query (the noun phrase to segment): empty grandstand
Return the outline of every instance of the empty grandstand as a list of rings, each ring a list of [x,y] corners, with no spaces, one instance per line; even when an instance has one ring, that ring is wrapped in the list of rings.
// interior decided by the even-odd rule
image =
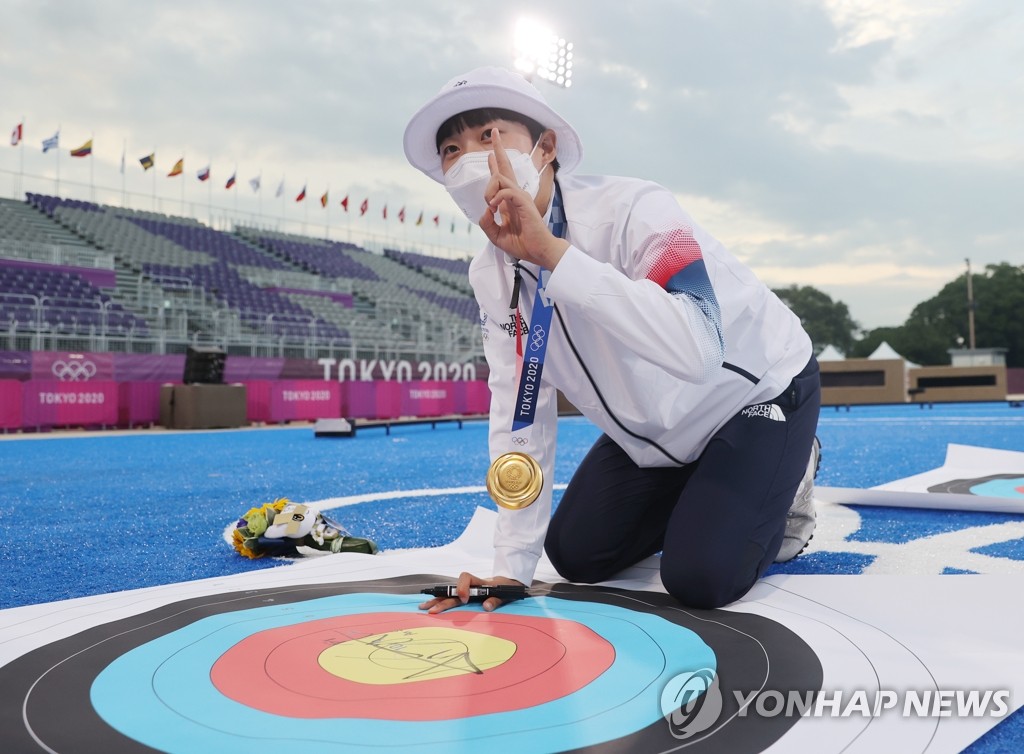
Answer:
[[[476,307],[466,278],[468,263],[390,249],[379,255],[357,245],[249,227],[217,231],[193,219],[31,193],[24,202],[0,198],[0,350],[123,352],[163,354],[185,353],[189,346],[216,346],[234,355],[350,359],[407,359],[469,364],[482,361]]]

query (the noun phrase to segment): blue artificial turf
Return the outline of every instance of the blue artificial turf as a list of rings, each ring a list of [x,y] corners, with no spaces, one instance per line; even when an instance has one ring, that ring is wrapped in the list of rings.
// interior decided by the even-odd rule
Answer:
[[[481,486],[488,465],[486,422],[465,422],[462,427],[447,424],[361,430],[355,439],[315,438],[309,427],[193,433],[149,432],[127,435],[18,439],[0,442],[2,493],[0,566],[6,575],[0,608],[273,567],[276,561],[247,561],[225,546],[221,531],[250,507],[282,496],[307,501],[388,491]],[[995,404],[938,404],[932,409],[904,406],[853,407],[850,412],[823,408],[818,431],[824,447],[819,485],[865,488],[941,466],[949,442],[1024,451],[1024,410]],[[383,500],[340,509],[334,514],[355,534],[372,538],[386,549],[447,544],[461,532],[477,506],[493,506],[483,492]],[[901,542],[941,531],[1020,518],[1008,515],[861,508],[862,527],[852,538],[867,541]],[[561,419],[555,481],[563,484],[599,433],[586,419]],[[796,573],[858,572],[854,563],[800,558],[771,572]],[[999,544],[999,551],[1018,559],[1021,543]]]
[[[250,507],[284,496],[300,502],[405,490],[481,487],[488,464],[486,422],[465,422],[461,429],[455,424],[360,430],[355,439],[315,438],[310,427],[189,433],[164,432],[0,441],[0,568],[5,575],[0,608],[278,567],[277,560],[245,560],[224,543],[222,531]],[[948,442],[1024,451],[1024,409],[992,404],[854,407],[849,411],[823,408],[818,432],[823,448],[819,485],[866,488],[942,466]],[[444,545],[464,529],[477,506],[494,507],[483,491],[464,491],[436,496],[403,496],[338,508],[331,514],[357,535],[375,539],[384,549]],[[944,531],[1022,518],[1018,516],[860,507],[862,526],[852,539],[898,543]],[[583,418],[561,419],[555,483],[564,484],[599,432]],[[873,558],[852,553],[813,553],[773,567],[770,573],[861,573]],[[1017,712],[969,749],[976,754],[1021,750],[1024,740],[1024,716]],[[984,553],[1024,561],[1024,541],[1017,540],[981,548]]]

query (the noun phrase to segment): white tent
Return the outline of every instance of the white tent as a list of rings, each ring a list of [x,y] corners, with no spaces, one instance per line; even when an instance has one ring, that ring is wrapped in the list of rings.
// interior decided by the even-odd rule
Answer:
[[[910,362],[892,348],[886,341],[882,341],[867,359],[872,360],[904,360],[906,368],[917,368],[919,365]]]
[[[886,341],[882,341],[868,358],[872,360],[889,360],[902,359],[904,358],[891,347]]]
[[[825,361],[838,361],[845,360],[845,355],[832,345],[828,344],[818,355],[816,359],[820,362]]]

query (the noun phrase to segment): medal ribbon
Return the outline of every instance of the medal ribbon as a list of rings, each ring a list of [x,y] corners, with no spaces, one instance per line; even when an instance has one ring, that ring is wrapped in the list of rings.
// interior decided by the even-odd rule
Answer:
[[[523,445],[528,443],[530,430],[533,424],[552,321],[553,303],[549,302],[544,292],[550,272],[540,267],[538,274],[538,284],[533,304],[528,333],[523,333],[521,317],[518,312],[518,297],[520,282],[520,270],[517,262],[513,290],[513,301],[516,336],[516,375],[518,379],[517,397],[512,426],[512,434],[519,433]],[[566,224],[560,189],[556,181],[549,225],[551,231],[557,238],[565,238]]]

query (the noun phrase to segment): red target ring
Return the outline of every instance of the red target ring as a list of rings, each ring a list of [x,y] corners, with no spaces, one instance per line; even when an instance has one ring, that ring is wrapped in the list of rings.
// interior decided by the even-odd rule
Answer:
[[[586,686],[612,666],[616,654],[611,644],[586,626],[574,621],[500,613],[453,613],[434,616],[386,612],[332,617],[266,630],[247,637],[222,655],[211,669],[211,681],[222,694],[242,704],[272,714],[296,718],[355,718],[418,721],[445,720],[530,708],[567,696]],[[468,661],[460,648],[471,643],[492,647],[494,659],[485,674]]]

